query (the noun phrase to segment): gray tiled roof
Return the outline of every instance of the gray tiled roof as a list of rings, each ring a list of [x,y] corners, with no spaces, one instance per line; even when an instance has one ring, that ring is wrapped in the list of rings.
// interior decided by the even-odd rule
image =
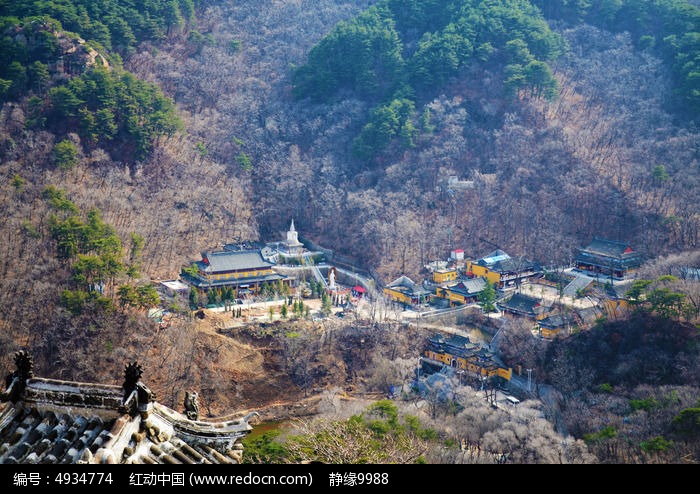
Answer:
[[[589,244],[584,248],[580,250],[594,254],[618,258],[624,257],[626,255],[632,255],[636,256],[637,252],[631,252],[625,255],[625,250],[632,247],[628,243],[616,241],[595,237],[590,244]]]
[[[627,243],[620,242],[598,238],[595,238],[586,248],[578,248],[579,252],[576,258],[576,263],[586,266],[592,266],[604,272],[616,271],[623,271],[636,268],[641,265],[641,255],[637,252],[633,251]]]
[[[600,308],[593,306],[595,307],[589,307],[583,308],[576,310],[576,313],[580,319],[582,323],[586,324],[590,324],[594,323],[596,319],[602,316],[603,314]]]
[[[386,287],[413,297],[420,297],[432,293],[421,285],[417,284],[407,276],[403,275],[392,282]]]
[[[414,281],[408,277],[403,275],[389,284],[388,287],[391,288],[405,287],[406,288],[413,289],[416,285]]]
[[[469,338],[459,335],[454,335],[447,337],[440,334],[436,334],[428,338],[427,344],[427,348],[437,353],[447,353],[451,355],[468,359],[473,362],[484,368],[494,368],[499,366],[494,355],[488,350],[477,343],[472,343]]]
[[[483,291],[486,286],[487,282],[484,278],[480,277],[462,281],[454,285],[447,287],[453,292],[462,294],[466,296],[474,296],[478,294]]]
[[[194,420],[155,401],[140,403],[138,411],[130,411],[125,405],[123,387],[32,378],[27,380],[19,397],[9,398],[12,394],[6,391],[0,404],[0,464],[40,464],[111,463],[134,464],[241,463],[242,459],[242,447],[239,440],[253,429],[248,423],[251,414],[238,419],[214,422]]]
[[[1,420],[4,426],[0,432],[0,463],[6,464],[67,463],[76,463],[96,452],[100,445],[110,439],[110,430],[114,424],[114,419],[105,423],[99,416],[71,415],[48,410],[41,411],[35,408],[17,407],[7,403],[2,410]]]
[[[554,329],[562,328],[568,324],[574,324],[574,318],[570,316],[565,316],[561,314],[553,314],[539,321],[539,325],[545,328]]]
[[[208,259],[208,264],[203,260],[197,262],[199,269],[207,273],[211,273],[235,271],[250,269],[260,269],[272,267],[274,264],[265,261],[259,250],[247,251],[232,252],[228,251],[203,253],[203,258]]]
[[[520,312],[530,314],[534,314],[536,306],[540,304],[540,300],[520,293],[514,293],[511,298],[506,301],[497,303],[502,309]]]

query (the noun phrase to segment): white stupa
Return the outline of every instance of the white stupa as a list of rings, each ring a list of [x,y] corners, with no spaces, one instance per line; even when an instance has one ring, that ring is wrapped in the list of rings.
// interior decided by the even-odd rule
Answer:
[[[304,248],[303,244],[298,240],[298,234],[295,228],[294,224],[294,220],[292,218],[289,230],[287,231],[286,240],[282,243],[282,247],[285,252],[289,254],[301,254]]]

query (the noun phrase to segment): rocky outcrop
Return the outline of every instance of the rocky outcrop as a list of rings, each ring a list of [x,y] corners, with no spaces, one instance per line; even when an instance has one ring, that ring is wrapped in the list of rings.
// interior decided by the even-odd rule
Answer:
[[[50,68],[56,76],[76,76],[95,66],[109,68],[109,64],[106,58],[95,49],[86,44],[85,40],[71,33],[63,32],[54,32],[59,44],[59,55],[56,61]]]

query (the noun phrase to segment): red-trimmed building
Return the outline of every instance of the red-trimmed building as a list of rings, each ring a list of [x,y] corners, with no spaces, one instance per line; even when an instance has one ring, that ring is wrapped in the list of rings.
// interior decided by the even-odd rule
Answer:
[[[629,243],[616,241],[595,237],[591,243],[585,247],[580,248],[575,262],[577,269],[618,279],[622,279],[627,277],[635,270],[641,266],[641,256],[638,252],[634,251]]]

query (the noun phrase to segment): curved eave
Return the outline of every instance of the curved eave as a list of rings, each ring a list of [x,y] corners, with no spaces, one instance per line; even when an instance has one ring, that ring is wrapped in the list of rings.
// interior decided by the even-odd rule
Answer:
[[[245,418],[218,422],[214,421],[202,421],[198,420],[194,421],[189,419],[180,413],[159,403],[154,403],[151,412],[155,414],[170,425],[180,434],[185,434],[191,437],[200,437],[207,440],[219,438],[223,440],[239,438],[249,433],[253,428]]]

